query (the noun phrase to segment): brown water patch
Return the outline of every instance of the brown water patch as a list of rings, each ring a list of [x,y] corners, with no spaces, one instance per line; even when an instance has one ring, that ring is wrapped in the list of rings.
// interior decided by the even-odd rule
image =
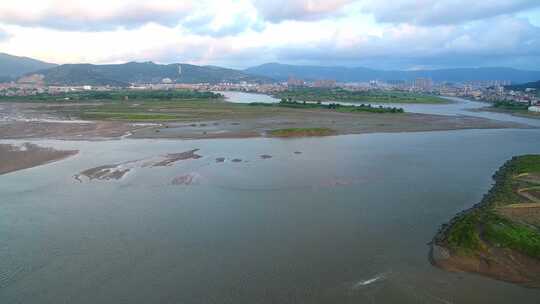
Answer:
[[[49,163],[57,161],[74,155],[79,152],[76,150],[66,150],[64,151],[46,147],[42,147],[31,143],[25,143],[21,145],[0,144],[0,175]]]
[[[182,185],[186,186],[196,184],[199,177],[199,175],[197,174],[187,174],[185,175],[176,177],[171,181],[172,185]]]

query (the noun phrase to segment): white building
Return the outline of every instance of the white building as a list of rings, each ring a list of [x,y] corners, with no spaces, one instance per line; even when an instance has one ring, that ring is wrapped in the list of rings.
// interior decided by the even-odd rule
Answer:
[[[532,106],[528,108],[528,111],[540,113],[540,106]]]

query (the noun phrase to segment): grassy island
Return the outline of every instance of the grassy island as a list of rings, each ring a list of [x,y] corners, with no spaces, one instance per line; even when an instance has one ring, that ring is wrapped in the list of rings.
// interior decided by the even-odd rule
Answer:
[[[303,137],[322,136],[326,136],[335,135],[337,132],[334,130],[327,128],[288,128],[284,129],[278,129],[269,131],[268,134],[273,137]]]
[[[443,225],[433,241],[431,253],[432,263],[446,270],[475,272],[498,279],[523,284],[534,287],[540,287],[540,155],[526,155],[513,158],[501,167],[494,176],[495,184],[481,202],[470,209],[459,214],[447,224]]]
[[[377,90],[363,91],[351,91],[340,88],[329,89],[327,88],[296,88],[274,94],[276,98],[288,100],[309,101],[315,102],[320,101],[339,101],[365,103],[408,103],[435,104],[449,103],[449,101],[440,97],[431,95],[397,91],[382,91]]]

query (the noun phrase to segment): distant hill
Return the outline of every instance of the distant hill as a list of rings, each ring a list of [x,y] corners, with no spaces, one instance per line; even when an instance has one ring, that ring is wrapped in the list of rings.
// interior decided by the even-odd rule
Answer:
[[[130,84],[153,83],[161,83],[165,78],[174,83],[213,83],[228,82],[237,83],[243,81],[264,83],[273,81],[265,76],[253,76],[241,71],[211,66],[199,66],[187,64],[173,64],[163,65],[150,62],[132,62],[123,64],[98,65],[86,64],[66,64],[35,72],[44,76],[43,81],[49,85],[102,85],[125,86]]]
[[[22,75],[40,70],[50,68],[57,65],[25,57],[19,57],[3,53],[0,53],[0,81],[5,81],[13,79],[22,76]]]
[[[459,82],[479,80],[507,80],[517,83],[523,83],[533,81],[540,79],[540,71],[528,71],[509,68],[463,68],[431,70],[401,71],[390,71],[361,68],[309,66],[303,66],[289,65],[274,63],[270,63],[246,69],[245,72],[255,75],[270,77],[281,81],[286,80],[290,76],[307,80],[329,79],[333,79],[339,82],[363,82],[373,80],[396,81],[409,81],[419,78],[430,78],[435,81],[442,81]]]
[[[515,85],[505,86],[505,89],[517,91],[523,91],[527,89],[528,88],[537,89],[535,90],[540,90],[540,81],[535,81],[537,82],[530,82],[518,85]]]

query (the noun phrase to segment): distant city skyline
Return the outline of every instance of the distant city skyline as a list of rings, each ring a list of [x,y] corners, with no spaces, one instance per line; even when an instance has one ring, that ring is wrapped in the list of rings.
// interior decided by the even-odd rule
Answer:
[[[3,0],[0,9],[0,52],[34,58],[54,63],[119,63],[131,61],[153,61],[159,63],[191,63],[201,65],[216,65],[234,68],[244,68],[269,62],[303,65],[348,66],[403,70],[494,66],[533,70],[540,70],[540,0],[498,0],[475,2],[460,0],[443,0],[439,1],[417,0],[378,1],[372,0],[306,0],[302,1],[226,0],[147,1],[121,0],[68,1],[64,0]]]

